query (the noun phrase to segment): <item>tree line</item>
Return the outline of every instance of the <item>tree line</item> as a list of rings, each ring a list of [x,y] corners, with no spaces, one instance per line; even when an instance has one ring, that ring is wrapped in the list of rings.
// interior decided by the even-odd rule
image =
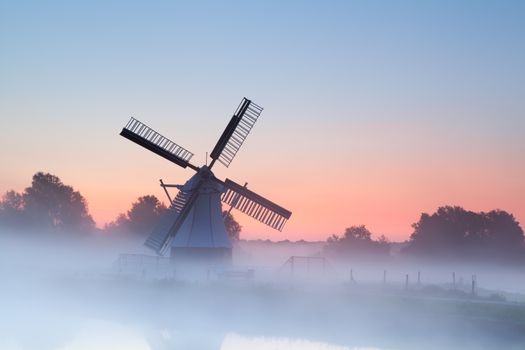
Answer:
[[[72,187],[63,183],[57,176],[49,173],[38,172],[33,175],[31,185],[20,193],[12,190],[5,193],[0,201],[0,226],[6,228],[40,232],[51,231],[86,234],[98,231],[92,217],[89,213],[87,200]],[[119,214],[115,220],[105,225],[102,231],[113,234],[149,234],[159,220],[162,215],[166,214],[167,208],[155,195],[143,195],[131,204],[131,208],[124,213]],[[228,212],[224,212],[226,229],[231,239],[238,239],[242,228],[232,215]]]
[[[506,262],[516,262],[525,263],[525,238],[523,230],[519,223],[513,215],[503,210],[494,210],[487,212],[475,212],[467,210],[459,206],[444,206],[439,208],[432,214],[422,213],[418,221],[412,225],[413,230],[408,241],[404,242],[400,252],[402,256],[428,259],[438,261]],[[327,241],[325,248],[327,254],[340,258],[364,257],[381,258],[389,257],[393,244],[383,236],[373,240],[372,234],[365,225],[348,227],[341,236],[333,235]]]
[[[418,221],[412,225],[413,230],[408,241],[403,244],[400,254],[407,256],[439,260],[461,259],[466,260],[525,262],[525,239],[523,230],[513,215],[503,210],[494,210],[487,212],[473,212],[458,206],[444,206],[439,208],[432,214],[422,213]],[[89,213],[87,200],[72,187],[63,183],[57,176],[39,171],[32,178],[31,185],[21,192],[9,191],[5,193],[0,201],[0,226],[31,231],[56,231],[86,233],[97,231],[94,220]],[[384,236],[374,239],[372,234],[364,225],[347,227],[342,235],[332,235],[327,239],[324,250],[327,255],[342,258],[347,258],[367,256],[372,258],[389,257],[393,244]],[[162,215],[167,211],[166,206],[153,195],[144,195],[131,204],[131,208],[101,229],[109,234],[149,234]],[[232,239],[238,239],[242,228],[229,212],[224,212],[225,224],[228,233]]]

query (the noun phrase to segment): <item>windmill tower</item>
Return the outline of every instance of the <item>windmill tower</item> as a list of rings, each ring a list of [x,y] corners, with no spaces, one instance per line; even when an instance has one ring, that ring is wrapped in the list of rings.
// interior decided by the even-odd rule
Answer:
[[[242,145],[261,113],[264,109],[244,97],[210,155],[211,161],[209,166],[205,165],[198,167],[189,162],[193,154],[132,117],[119,134],[183,168],[189,168],[197,172],[183,185],[173,185],[161,183],[171,204],[167,212],[161,219],[144,244],[160,255],[169,253],[172,258],[213,263],[226,263],[231,262],[232,245],[225,228],[221,208],[221,201],[230,206],[230,210],[234,208],[277,230],[281,231],[285,223],[291,217],[291,212],[229,179],[222,181],[213,176],[212,168],[217,161],[228,167]],[[175,198],[171,198],[167,188],[175,188],[179,190]]]

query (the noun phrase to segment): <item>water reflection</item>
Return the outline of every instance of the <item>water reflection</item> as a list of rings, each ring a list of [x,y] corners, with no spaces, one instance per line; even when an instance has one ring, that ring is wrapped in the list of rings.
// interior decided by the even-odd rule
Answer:
[[[283,337],[257,336],[245,336],[235,333],[230,333],[214,341],[206,337],[215,338],[209,333],[190,336],[184,332],[163,330],[161,331],[145,330],[128,325],[106,320],[90,319],[81,323],[77,330],[70,335],[69,340],[59,347],[52,347],[52,350],[142,350],[173,349],[171,350],[186,349],[230,350],[318,350],[381,350],[373,347],[350,347],[305,339],[298,339]],[[21,350],[30,349],[14,342],[0,343],[3,350]]]
[[[220,350],[243,350],[247,349],[254,350],[332,350],[379,350],[381,349],[368,347],[352,348],[344,346],[313,341],[302,339],[298,339],[267,337],[246,337],[236,334],[228,334],[224,339]]]
[[[89,320],[84,323],[73,337],[72,341],[57,350],[121,350],[153,350],[145,339],[138,330],[113,322],[101,320]]]

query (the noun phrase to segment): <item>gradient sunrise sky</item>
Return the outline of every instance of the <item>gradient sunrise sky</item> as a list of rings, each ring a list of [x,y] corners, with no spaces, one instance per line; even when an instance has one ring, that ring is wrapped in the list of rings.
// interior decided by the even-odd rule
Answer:
[[[172,1],[0,1],[0,192],[24,189],[36,171],[52,172],[86,196],[91,212],[100,227],[113,219],[141,195],[152,193],[165,200],[157,179],[182,184],[194,172],[176,166],[117,135],[132,115],[196,154],[192,162],[203,165],[206,151],[210,152],[243,95],[266,108],[230,168],[215,166],[218,178],[229,177],[293,211],[292,219],[280,234],[238,212],[245,238],[295,239],[323,239],[353,224],[366,224],[375,235],[384,234],[397,241],[408,237],[421,212],[431,212],[441,205],[452,204],[478,211],[499,208],[512,212],[525,224],[525,1],[516,1]]]

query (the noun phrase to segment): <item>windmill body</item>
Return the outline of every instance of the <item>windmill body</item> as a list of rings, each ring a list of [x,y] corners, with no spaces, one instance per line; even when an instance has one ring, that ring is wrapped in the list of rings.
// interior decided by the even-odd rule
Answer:
[[[161,179],[161,185],[165,190],[171,204],[167,212],[163,216],[144,244],[160,255],[169,253],[173,259],[218,264],[231,263],[232,244],[225,229],[221,208],[221,201],[271,227],[280,231],[291,215],[289,211],[229,179],[222,181],[216,178],[210,170],[217,161],[228,167],[248,135],[262,111],[261,107],[244,97],[210,155],[212,159],[211,164],[198,167],[189,162],[193,154],[132,117],[119,134],[170,161],[184,168],[188,167],[197,172],[183,186],[164,184]],[[176,188],[180,191],[172,200],[167,188]]]
[[[198,191],[196,199],[187,216],[176,234],[171,241],[171,255],[174,259],[179,258],[195,262],[199,261],[221,263],[226,263],[231,261],[231,254],[232,244],[226,231],[222,214],[220,197],[223,190],[223,186],[217,182],[212,180],[213,174],[206,166],[202,166],[198,173],[188,180],[182,188],[182,191],[192,194],[194,191]],[[201,180],[203,182],[201,186],[197,186]]]

